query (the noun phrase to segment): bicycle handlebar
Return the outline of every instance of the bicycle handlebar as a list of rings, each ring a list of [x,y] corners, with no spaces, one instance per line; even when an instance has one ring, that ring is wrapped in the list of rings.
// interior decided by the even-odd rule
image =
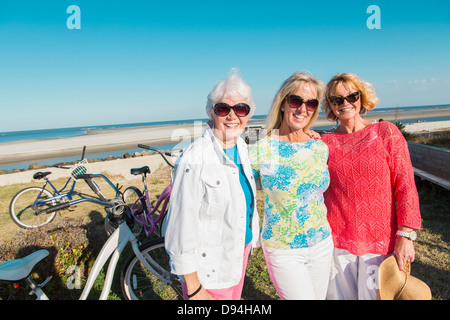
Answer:
[[[71,167],[64,166],[56,164],[51,166],[54,167],[62,169],[71,169]],[[79,161],[80,161],[84,160],[86,148],[86,146],[83,146],[83,148],[81,158]]]
[[[164,154],[161,151],[146,145],[142,144],[138,144],[139,149],[140,148],[149,150],[157,152],[162,156],[165,161],[170,167],[174,168],[174,165],[168,161],[168,160],[165,156],[165,155],[172,156],[173,156],[171,152],[167,151],[164,152]]]
[[[86,146],[83,146],[82,156],[80,160],[80,161],[84,160],[86,148]]]

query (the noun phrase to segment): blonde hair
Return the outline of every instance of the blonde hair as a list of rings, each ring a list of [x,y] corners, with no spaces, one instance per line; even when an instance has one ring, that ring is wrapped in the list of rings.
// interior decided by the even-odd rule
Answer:
[[[334,93],[337,86],[345,83],[350,85],[356,89],[356,91],[360,91],[361,103],[361,109],[360,114],[363,115],[368,111],[373,110],[379,103],[374,87],[369,83],[364,81],[355,74],[347,73],[339,73],[330,80],[327,85],[325,91],[325,96],[324,100],[322,104],[323,111],[328,119],[332,121],[338,120],[337,116],[333,113],[329,99]]]
[[[305,72],[296,72],[286,80],[285,80],[275,96],[266,121],[267,136],[271,135],[272,130],[280,128],[283,120],[283,113],[281,109],[286,98],[288,96],[296,93],[300,87],[307,83],[313,84],[317,92],[317,98],[320,103],[324,94],[324,88],[323,90],[324,83]],[[309,122],[303,130],[306,130],[314,123],[318,116],[319,112],[319,108],[317,108],[314,113]]]

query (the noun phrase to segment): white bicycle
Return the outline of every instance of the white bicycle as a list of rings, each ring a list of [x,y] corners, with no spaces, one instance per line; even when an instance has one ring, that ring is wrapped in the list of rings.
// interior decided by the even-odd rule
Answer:
[[[133,300],[156,299],[178,299],[182,297],[182,290],[178,277],[170,273],[169,258],[165,250],[163,237],[156,238],[142,244],[137,239],[133,231],[135,221],[130,213],[129,208],[121,199],[117,198],[111,201],[115,204],[107,208],[108,213],[105,222],[105,227],[109,237],[96,260],[89,275],[85,286],[79,299],[83,301],[87,299],[95,281],[106,262],[111,257],[106,274],[102,291],[99,300],[107,300],[119,258],[126,246],[130,243],[133,251],[124,264],[120,279],[122,291],[126,299]],[[30,275],[35,265],[48,256],[49,252],[45,250],[39,250],[23,258],[4,262],[0,264],[0,281],[19,282],[24,280],[31,289],[30,295],[36,295],[38,300],[48,300],[48,296],[44,293],[43,288],[52,277],[47,278],[43,283],[37,285]]]

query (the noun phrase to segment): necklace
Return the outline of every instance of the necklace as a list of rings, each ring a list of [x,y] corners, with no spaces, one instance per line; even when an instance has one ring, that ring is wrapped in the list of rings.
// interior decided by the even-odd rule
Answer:
[[[237,145],[234,146],[230,148],[224,149],[223,149],[228,158],[232,161],[235,162],[235,159],[237,159]]]

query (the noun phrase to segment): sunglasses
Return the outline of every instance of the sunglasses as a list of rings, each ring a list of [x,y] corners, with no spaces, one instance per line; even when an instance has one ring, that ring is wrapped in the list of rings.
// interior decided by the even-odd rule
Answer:
[[[339,96],[331,96],[330,95],[329,100],[333,105],[338,106],[343,104],[345,99],[347,101],[350,103],[353,103],[359,100],[360,96],[360,91],[349,94],[345,97]]]
[[[306,107],[308,111],[315,111],[318,107],[320,102],[316,99],[310,99],[306,101],[301,97],[296,95],[290,95],[286,98],[290,107],[294,108],[298,108],[302,106],[304,102]]]
[[[248,115],[250,111],[250,106],[247,104],[243,103],[239,103],[233,106],[231,106],[226,103],[221,102],[214,105],[213,109],[216,115],[222,117],[223,117],[227,116],[230,112],[232,108],[238,117],[244,117]]]

